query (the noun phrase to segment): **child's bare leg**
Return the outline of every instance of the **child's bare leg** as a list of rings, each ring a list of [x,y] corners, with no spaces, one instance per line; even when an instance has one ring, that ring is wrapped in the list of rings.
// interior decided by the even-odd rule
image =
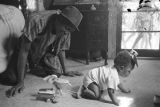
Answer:
[[[83,90],[82,93],[82,97],[91,99],[98,100],[100,97],[100,90],[97,84],[95,83],[91,83],[88,87],[88,89]]]

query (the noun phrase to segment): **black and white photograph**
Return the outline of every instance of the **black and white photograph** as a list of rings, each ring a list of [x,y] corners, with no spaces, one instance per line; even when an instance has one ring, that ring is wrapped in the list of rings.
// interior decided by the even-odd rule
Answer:
[[[0,0],[0,107],[160,107],[160,0]]]

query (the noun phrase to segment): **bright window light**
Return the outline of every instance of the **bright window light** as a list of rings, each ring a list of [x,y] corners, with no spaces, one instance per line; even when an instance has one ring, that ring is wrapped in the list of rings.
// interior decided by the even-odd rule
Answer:
[[[37,10],[36,9],[36,0],[26,0],[27,4],[27,9],[31,11]]]

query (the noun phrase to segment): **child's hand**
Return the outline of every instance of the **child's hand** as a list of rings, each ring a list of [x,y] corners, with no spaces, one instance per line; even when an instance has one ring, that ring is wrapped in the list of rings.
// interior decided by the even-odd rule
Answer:
[[[126,93],[131,93],[131,90],[129,89],[127,89],[122,92]]]
[[[119,106],[119,102],[120,102],[115,96],[114,94],[114,90],[110,88],[108,88],[108,92],[109,96],[111,99],[113,104]]]
[[[113,104],[117,106],[119,106],[119,102],[120,102],[118,99],[117,101],[113,101]]]
[[[120,83],[118,86],[119,89],[124,93],[131,93],[131,90],[130,89],[126,89],[123,85],[123,84]]]
[[[127,93],[131,93],[131,91],[132,90],[128,89]]]

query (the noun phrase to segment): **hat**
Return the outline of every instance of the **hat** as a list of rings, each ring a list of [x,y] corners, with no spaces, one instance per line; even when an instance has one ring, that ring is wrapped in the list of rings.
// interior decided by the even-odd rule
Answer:
[[[63,16],[72,23],[74,27],[78,30],[79,30],[78,27],[83,17],[82,13],[75,7],[73,6],[67,6],[66,8],[62,10],[60,14]]]

